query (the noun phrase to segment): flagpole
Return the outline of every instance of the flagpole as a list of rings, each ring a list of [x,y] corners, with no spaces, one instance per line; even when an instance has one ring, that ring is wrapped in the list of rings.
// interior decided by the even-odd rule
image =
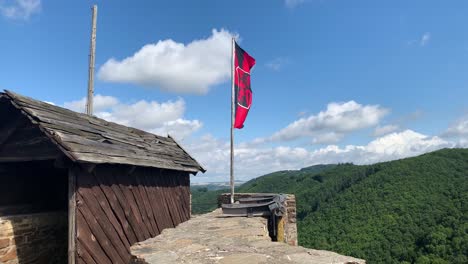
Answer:
[[[89,67],[88,76],[89,74],[88,83],[88,88],[86,108],[86,114],[89,115],[93,115],[93,107],[94,85],[94,77],[95,59],[96,37],[96,29],[97,9],[97,5],[93,5],[92,10],[92,17],[91,36],[89,60]]]
[[[232,205],[234,202],[234,122],[235,116],[234,118],[235,112],[235,97],[234,99],[235,93],[234,74],[235,68],[234,70],[235,64],[235,40],[236,39],[232,38],[232,49],[231,56],[232,54],[231,71],[231,79],[232,83],[231,92],[231,114],[230,137],[230,181],[231,195],[230,199]]]

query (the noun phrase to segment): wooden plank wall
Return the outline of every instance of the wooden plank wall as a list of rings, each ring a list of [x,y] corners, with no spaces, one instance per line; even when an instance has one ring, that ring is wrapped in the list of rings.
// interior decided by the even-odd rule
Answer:
[[[190,218],[190,197],[189,176],[188,172],[182,172],[152,168],[134,167],[119,165],[98,165],[91,173],[84,169],[80,169],[80,173],[77,177],[76,207],[77,263],[95,263],[102,264],[129,263],[131,258],[130,251],[130,246],[137,242],[142,241],[160,234],[163,229],[174,227]]]

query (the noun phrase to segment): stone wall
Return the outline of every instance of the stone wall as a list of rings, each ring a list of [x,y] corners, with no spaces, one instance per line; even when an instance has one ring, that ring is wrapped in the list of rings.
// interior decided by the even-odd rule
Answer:
[[[49,212],[45,213],[25,214],[10,216],[0,216],[0,263],[11,264],[26,264],[33,263],[41,264],[66,263],[67,259],[67,250],[68,220],[66,212]]]
[[[284,242],[288,244],[293,246],[297,246],[297,233],[296,212],[296,202],[295,195],[289,194],[287,195],[286,204],[286,216],[282,217],[284,218]]]
[[[296,211],[296,202],[295,195],[287,194],[287,198],[285,202],[286,213],[278,223],[278,230],[283,230],[282,234],[278,234],[278,238],[283,242],[293,246],[297,246],[297,234]],[[218,207],[221,207],[221,204],[230,204],[230,193],[225,193],[218,196]],[[248,198],[254,195],[258,195],[258,193],[234,193],[234,199],[235,201],[241,198]],[[271,193],[267,193],[269,194],[264,195],[271,195]]]

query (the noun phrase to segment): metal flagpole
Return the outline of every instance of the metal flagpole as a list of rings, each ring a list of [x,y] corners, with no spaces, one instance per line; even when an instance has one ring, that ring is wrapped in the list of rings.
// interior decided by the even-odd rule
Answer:
[[[230,136],[231,134],[230,141],[230,174],[231,200],[231,204],[235,203],[234,202],[234,122],[235,116],[234,118],[235,112],[235,97],[234,99],[235,93],[234,73],[235,71],[235,40],[236,39],[232,38],[232,52],[231,77],[232,81],[231,98],[231,119]]]
[[[91,42],[90,46],[89,65],[89,70],[88,89],[86,109],[86,114],[91,115],[93,114],[93,106],[94,84],[94,77],[95,57],[96,35],[96,29],[97,9],[97,5],[93,5],[92,10],[92,19]]]

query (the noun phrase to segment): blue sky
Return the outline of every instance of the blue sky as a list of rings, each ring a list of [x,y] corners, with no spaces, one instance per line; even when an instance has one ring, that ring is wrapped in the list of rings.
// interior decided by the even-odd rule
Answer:
[[[247,1],[144,1],[96,1],[0,0],[0,73],[0,89],[6,89],[82,112],[87,83],[91,4],[98,4],[96,64],[96,116],[164,135],[170,133],[180,140],[208,170],[206,174],[193,177],[192,181],[223,181],[228,179],[230,105],[229,58],[230,49],[229,38],[236,35],[241,46],[256,58],[257,64],[252,72],[253,105],[243,130],[236,130],[236,178],[243,180],[280,169],[295,169],[319,163],[351,162],[363,164],[412,156],[444,147],[468,147],[468,51],[468,3],[464,1],[341,1],[327,0]]]

